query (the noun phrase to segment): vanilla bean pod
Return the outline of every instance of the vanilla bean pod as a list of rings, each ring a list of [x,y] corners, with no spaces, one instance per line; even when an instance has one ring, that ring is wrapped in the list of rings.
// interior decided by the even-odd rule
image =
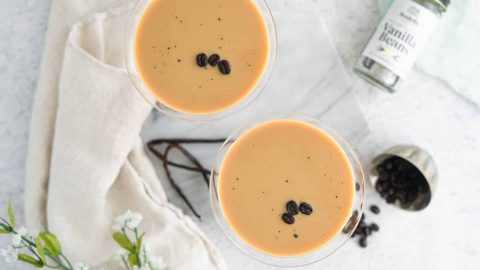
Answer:
[[[207,186],[209,185],[209,176],[211,172],[205,168],[193,154],[181,145],[182,144],[216,143],[221,143],[225,141],[225,139],[193,139],[174,138],[170,139],[159,139],[153,140],[147,143],[148,149],[157,157],[161,160],[167,176],[168,180],[179,195],[185,202],[190,209],[197,218],[201,219],[201,216],[197,212],[186,196],[176,182],[172,176],[169,167],[170,166],[182,169],[201,173]],[[194,166],[191,166],[175,162],[169,160],[168,155],[172,149],[176,149],[184,155]],[[154,146],[163,144],[167,145],[163,153],[156,149]]]

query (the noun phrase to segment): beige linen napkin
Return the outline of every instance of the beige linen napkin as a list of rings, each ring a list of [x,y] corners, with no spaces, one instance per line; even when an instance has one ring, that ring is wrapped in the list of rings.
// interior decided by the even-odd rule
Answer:
[[[138,135],[142,125],[151,108],[134,90],[124,67],[123,34],[130,6],[125,4],[132,1],[96,0],[53,0],[46,45],[33,112],[27,166],[26,197],[26,219],[30,227],[46,226],[58,235],[68,256],[74,260],[93,265],[102,263],[111,258],[117,248],[112,240],[112,224],[115,217],[128,209],[141,213],[144,217],[142,228],[146,233],[147,246],[152,254],[163,257],[170,269],[225,269],[225,264],[217,251],[193,222],[165,200],[166,196],[148,159]]]

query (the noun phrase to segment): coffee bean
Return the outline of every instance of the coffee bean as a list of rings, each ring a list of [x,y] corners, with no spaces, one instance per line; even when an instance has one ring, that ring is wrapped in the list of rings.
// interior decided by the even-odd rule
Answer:
[[[390,204],[394,203],[396,199],[394,195],[388,195],[386,198],[386,202]]]
[[[218,64],[219,71],[224,75],[227,75],[231,73],[231,67],[228,61],[226,60],[221,60]]]
[[[206,67],[207,65],[207,57],[205,53],[200,53],[198,54],[197,54],[196,58],[196,62],[199,67]]]
[[[213,54],[208,58],[208,62],[211,66],[215,66],[219,63],[220,59],[220,56],[217,54]]]
[[[298,206],[296,202],[292,200],[290,201],[286,204],[286,209],[289,214],[294,215],[298,214]]]
[[[393,164],[391,160],[390,159],[386,161],[385,164],[385,168],[387,171],[391,171],[393,168]]]
[[[366,237],[363,237],[359,239],[359,244],[362,248],[366,248],[367,246],[367,242]]]
[[[385,167],[381,164],[376,167],[377,172],[381,173],[382,172],[385,170]]]
[[[380,209],[379,207],[375,205],[371,205],[370,209],[372,213],[373,212],[374,214],[378,214],[380,213]]]
[[[385,171],[383,171],[379,174],[378,179],[381,180],[389,180],[389,173]]]
[[[364,228],[365,235],[370,236],[372,232],[371,228],[367,226]]]
[[[306,215],[310,215],[313,211],[313,210],[312,206],[305,202],[301,202],[303,203],[300,203],[299,207],[299,211],[302,213]]]
[[[377,232],[375,231],[379,231],[379,226],[375,223],[371,223],[373,224],[369,224],[371,225],[369,226],[371,230]]]
[[[384,191],[383,186],[381,181],[377,181],[375,184],[375,189],[378,191],[376,192],[382,193]]]
[[[295,220],[294,216],[288,213],[283,213],[282,215],[282,219],[285,223],[290,225],[294,223],[295,221]]]

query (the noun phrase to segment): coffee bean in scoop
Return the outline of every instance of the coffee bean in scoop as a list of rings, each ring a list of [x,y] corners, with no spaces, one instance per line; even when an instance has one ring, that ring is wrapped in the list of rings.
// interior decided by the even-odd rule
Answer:
[[[429,188],[428,184],[422,173],[410,162],[400,157],[394,156],[385,160],[381,163],[377,165],[376,169],[378,173],[378,178],[375,187],[376,191],[380,194],[381,197],[385,199],[387,203],[392,204],[396,203],[397,201],[405,208],[409,207],[417,198],[419,193],[429,193]]]

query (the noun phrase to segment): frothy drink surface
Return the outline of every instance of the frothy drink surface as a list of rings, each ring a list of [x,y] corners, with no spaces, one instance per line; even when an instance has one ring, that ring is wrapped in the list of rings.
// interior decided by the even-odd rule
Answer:
[[[258,125],[251,129],[237,139],[227,153],[220,169],[218,187],[221,208],[229,224],[240,238],[255,249],[277,256],[297,256],[319,249],[331,240],[340,232],[350,216],[353,207],[354,191],[354,178],[352,168],[344,151],[332,137],[320,129],[310,124],[294,120],[275,120]],[[286,212],[285,206],[290,199],[299,202],[308,202],[313,208],[312,215],[294,214],[295,222],[289,225],[282,220],[281,215]]]
[[[141,78],[147,87],[158,100],[170,108],[189,114],[207,114],[222,111],[235,105],[247,96],[257,84],[265,70],[270,48],[267,26],[257,6],[250,0],[153,0],[146,9],[139,22],[135,36],[134,49],[135,63]],[[223,76],[216,67],[208,66],[204,68],[197,65],[195,60],[198,53],[204,53],[209,56],[215,53],[230,63],[232,72]]]

